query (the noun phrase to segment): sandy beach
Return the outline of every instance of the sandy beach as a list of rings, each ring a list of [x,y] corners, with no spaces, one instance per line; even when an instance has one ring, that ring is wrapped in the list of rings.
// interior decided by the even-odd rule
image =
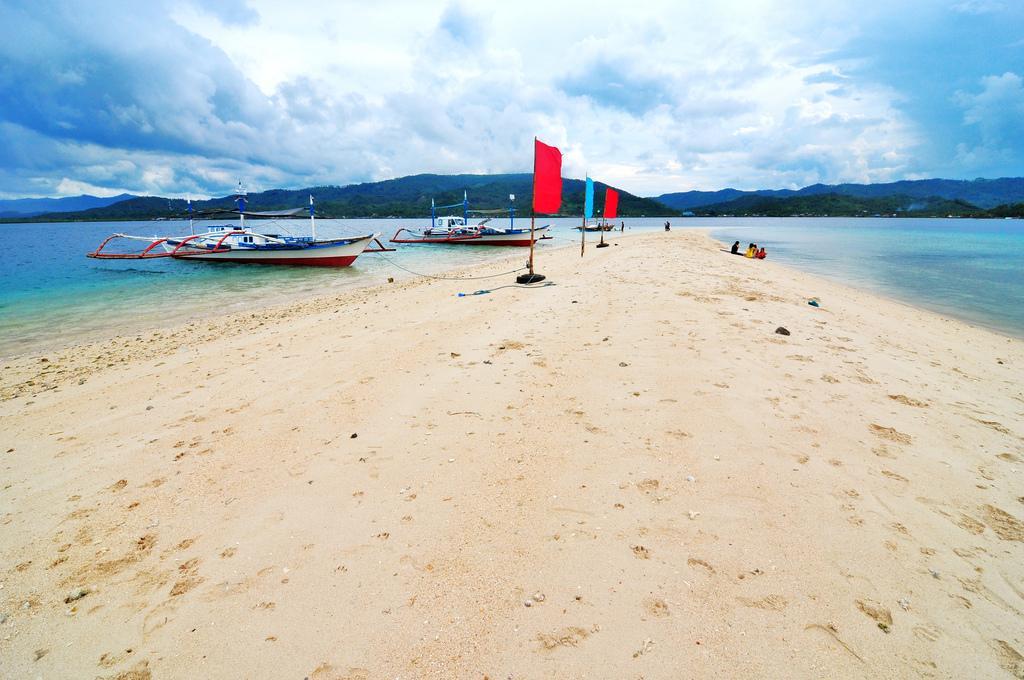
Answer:
[[[0,676],[14,678],[379,678],[1024,677],[1024,342],[788,269],[730,255],[700,231],[678,231],[617,238],[609,248],[544,250],[537,260],[550,285],[516,288],[512,276],[472,281],[410,280],[7,361],[0,374]],[[460,272],[478,277],[519,266],[523,250],[506,260]]]

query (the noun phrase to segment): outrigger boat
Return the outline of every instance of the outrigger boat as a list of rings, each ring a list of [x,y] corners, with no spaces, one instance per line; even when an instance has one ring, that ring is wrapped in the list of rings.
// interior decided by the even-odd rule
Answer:
[[[335,239],[317,239],[313,197],[310,196],[309,215],[311,236],[299,236],[260,233],[245,227],[245,217],[282,218],[299,216],[304,208],[281,211],[249,212],[245,210],[246,200],[245,192],[240,190],[236,203],[239,225],[210,225],[204,233],[195,233],[191,200],[188,207],[189,211],[190,234],[183,236],[145,237],[118,233],[111,235],[94,251],[86,255],[92,259],[151,259],[167,257],[178,259],[199,261],[334,267],[350,266],[363,252],[386,252],[395,250],[385,247],[379,240],[379,233]],[[118,253],[104,251],[108,244],[118,239],[147,242],[141,252]]]
[[[509,226],[503,229],[486,225],[493,218],[487,217],[474,226],[469,224],[469,213],[504,213],[504,210],[484,211],[469,211],[467,192],[464,192],[464,199],[462,203],[436,207],[432,199],[431,206],[431,226],[419,232],[401,227],[390,240],[391,243],[412,244],[455,244],[529,247],[534,240],[551,238],[544,235],[550,225],[534,228],[532,240],[530,228],[515,228],[514,223],[514,195],[509,195],[510,205],[508,210]],[[459,206],[463,208],[463,216],[446,216],[438,217],[436,213],[438,209],[454,208]],[[408,236],[402,237],[404,231]]]
[[[596,221],[584,226],[579,226],[575,227],[576,230],[580,230],[588,232],[608,232],[614,230],[614,225],[604,222],[596,222]]]

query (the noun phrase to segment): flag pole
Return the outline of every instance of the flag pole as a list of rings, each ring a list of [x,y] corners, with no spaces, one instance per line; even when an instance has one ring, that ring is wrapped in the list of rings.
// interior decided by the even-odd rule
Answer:
[[[534,142],[534,186],[533,195],[531,203],[531,224],[530,241],[529,264],[529,274],[532,280],[534,273],[534,259],[535,229],[536,177],[537,160],[536,155],[536,146],[537,138],[535,135]]]
[[[581,258],[584,256],[586,227],[586,196],[587,190],[586,179],[589,179],[588,172],[585,176],[584,195],[584,205],[581,230]]]
[[[531,219],[530,242],[529,260],[528,264],[529,270],[529,275],[532,279],[534,275],[534,254],[535,232],[535,215],[533,211],[531,211]]]
[[[535,226],[536,178],[537,162],[536,151],[537,139],[535,135],[534,142],[534,179],[533,194],[531,205],[530,248],[528,266],[528,273],[517,276],[517,283],[524,284],[528,284],[538,282],[544,280],[546,276],[534,273],[534,260]]]

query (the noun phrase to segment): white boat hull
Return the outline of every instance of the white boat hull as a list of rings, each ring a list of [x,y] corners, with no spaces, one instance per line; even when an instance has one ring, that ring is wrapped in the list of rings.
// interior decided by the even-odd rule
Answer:
[[[352,239],[344,239],[314,242],[300,246],[276,248],[249,248],[232,243],[226,250],[210,251],[204,248],[193,247],[188,244],[179,247],[179,243],[172,240],[161,245],[168,253],[173,252],[175,258],[213,262],[228,262],[252,264],[271,264],[301,266],[319,266],[342,267],[351,265],[370,243],[375,236],[368,235]]]

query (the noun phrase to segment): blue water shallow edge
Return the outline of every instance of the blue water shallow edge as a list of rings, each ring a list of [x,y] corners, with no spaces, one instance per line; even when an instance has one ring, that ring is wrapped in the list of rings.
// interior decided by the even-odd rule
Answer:
[[[723,220],[708,231],[714,238],[727,244],[739,239],[744,247],[752,241],[764,246],[773,260],[846,284],[1017,337],[1024,337],[1024,220],[821,218],[759,218],[746,220]]]
[[[363,254],[351,268],[335,269],[217,265],[161,259],[150,261],[98,261],[83,257],[113,231],[144,235],[188,233],[187,222],[0,224],[5,256],[0,261],[0,356],[43,351],[55,346],[271,304],[409,276],[395,265],[430,274],[512,255],[526,256],[526,249],[454,246],[403,246],[384,256]],[[766,247],[771,259],[803,270],[1023,338],[1024,334],[1024,220],[858,219],[822,218],[673,219],[673,229],[699,227],[723,243],[754,241]],[[318,236],[328,237],[380,231],[384,240],[401,226],[425,227],[427,220],[317,220]],[[579,243],[576,218],[548,220],[554,240],[541,244],[539,258],[547,248]],[[256,224],[254,228],[304,235],[308,226],[303,220]],[[663,229],[664,218],[625,219],[629,233]]]

